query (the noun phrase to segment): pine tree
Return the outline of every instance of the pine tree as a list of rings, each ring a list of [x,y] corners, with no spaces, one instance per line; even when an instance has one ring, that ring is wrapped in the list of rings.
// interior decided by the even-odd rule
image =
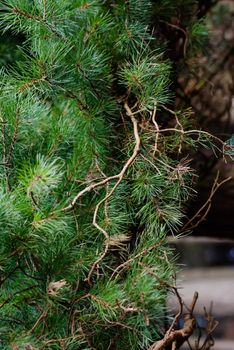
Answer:
[[[176,267],[172,252],[166,241],[167,234],[176,235],[183,221],[185,204],[193,193],[194,176],[187,157],[189,151],[200,143],[209,142],[209,135],[195,129],[191,110],[175,111],[170,108],[174,103],[172,80],[175,73],[164,31],[171,19],[181,13],[181,24],[188,32],[182,52],[189,56],[195,46],[200,45],[204,36],[204,24],[196,21],[196,1],[100,0],[9,0],[0,2],[2,30],[23,34],[26,38],[16,64],[1,71],[0,124],[1,131],[0,192],[0,266],[1,271],[0,320],[0,346],[2,350],[107,349],[147,349],[151,343],[163,335],[166,309],[165,304],[168,286],[172,282]]]

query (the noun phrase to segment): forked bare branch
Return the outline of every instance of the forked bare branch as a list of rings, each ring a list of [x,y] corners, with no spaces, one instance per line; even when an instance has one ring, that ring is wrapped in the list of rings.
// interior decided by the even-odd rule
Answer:
[[[125,101],[124,106],[126,113],[130,118],[132,122],[133,126],[135,142],[135,146],[133,152],[131,156],[127,161],[119,174],[114,177],[117,181],[111,190],[107,192],[106,196],[101,200],[96,205],[93,217],[93,225],[104,235],[105,239],[105,247],[104,251],[99,258],[95,261],[90,270],[88,274],[87,281],[91,285],[91,277],[95,268],[96,268],[99,263],[103,260],[107,253],[109,248],[109,244],[110,238],[106,230],[105,230],[99,225],[97,221],[97,217],[100,206],[104,203],[110,198],[122,181],[125,174],[129,167],[134,161],[139,151],[140,147],[140,139],[138,129],[138,123],[132,112],[132,111],[127,102]],[[113,180],[113,176],[100,181],[103,183],[104,181],[109,179],[109,181],[106,181],[107,184],[111,180]]]

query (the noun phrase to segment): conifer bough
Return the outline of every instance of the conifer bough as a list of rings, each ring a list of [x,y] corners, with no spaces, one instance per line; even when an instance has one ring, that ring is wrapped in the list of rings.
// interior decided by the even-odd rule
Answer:
[[[183,9],[188,32],[195,22],[195,1],[153,1],[19,0],[0,1],[1,27],[3,31],[22,33],[26,37],[19,59],[13,66],[2,69],[0,107],[1,151],[0,172],[0,271],[1,275],[0,314],[0,347],[4,350],[31,350],[146,349],[164,334],[167,288],[174,276],[175,263],[165,238],[169,234],[176,234],[182,224],[183,208],[191,193],[192,172],[185,157],[189,149],[207,141],[208,136],[195,131],[189,133],[192,114],[188,111],[172,112],[167,106],[174,103],[170,90],[171,62],[165,58],[166,40],[160,39],[160,19],[170,22],[172,16]],[[187,41],[186,54],[190,53]]]

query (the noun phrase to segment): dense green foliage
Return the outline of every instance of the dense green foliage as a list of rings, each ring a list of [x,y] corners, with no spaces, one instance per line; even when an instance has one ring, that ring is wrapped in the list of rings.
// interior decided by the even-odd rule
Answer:
[[[191,31],[191,39],[186,44],[186,55],[193,46],[200,45],[204,37],[204,24],[195,21],[195,1],[162,0],[158,1],[44,0],[1,0],[1,29],[24,34],[26,39],[16,64],[1,71],[0,121],[1,135],[0,154],[0,271],[1,275],[0,316],[0,346],[2,350],[49,349],[79,350],[92,349],[145,349],[162,335],[165,316],[165,300],[169,283],[173,280],[175,264],[165,239],[168,234],[176,234],[183,221],[183,208],[192,192],[191,187],[193,176],[186,157],[190,148],[206,141],[207,135],[194,130],[192,115],[188,110],[175,113],[167,108],[174,102],[170,84],[173,77],[172,64],[163,53],[167,48],[167,43],[159,27],[179,14],[184,27]]]

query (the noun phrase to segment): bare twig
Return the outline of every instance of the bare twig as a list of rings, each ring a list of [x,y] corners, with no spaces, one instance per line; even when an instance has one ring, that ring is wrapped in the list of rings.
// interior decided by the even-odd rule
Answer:
[[[188,34],[183,28],[178,26],[178,25],[173,24],[163,20],[160,20],[160,22],[164,23],[170,27],[175,29],[183,33],[185,40],[184,38],[183,49],[183,54],[185,58],[186,55],[187,48],[188,42]]]
[[[189,312],[184,316],[184,327],[178,330],[175,330],[170,327],[168,333],[167,331],[164,337],[164,338],[160,340],[155,342],[148,350],[163,350],[176,349],[178,348],[178,344],[182,345],[184,341],[185,341],[192,335],[194,330],[196,326],[196,321],[194,316],[193,315],[194,309],[198,298],[198,294],[199,293],[195,292],[193,298],[193,299],[189,308]]]
[[[31,199],[33,204],[34,204],[34,205],[36,208],[38,204],[33,192],[34,191],[29,191],[29,195]]]
[[[63,212],[71,210],[76,204],[79,199],[84,195],[89,192],[110,182],[110,181],[117,180],[116,184],[114,186],[110,192],[109,191],[108,197],[108,199],[119,185],[123,178],[127,170],[132,163],[135,159],[139,151],[140,147],[140,139],[138,131],[138,123],[134,116],[133,115],[131,110],[127,103],[128,102],[124,102],[124,107],[133,124],[135,141],[136,141],[132,156],[129,158],[123,167],[119,174],[104,178],[103,180],[96,183],[93,183],[85,188],[77,194],[68,206],[62,209]],[[101,205],[107,198],[106,197],[101,201]]]
[[[20,87],[19,91],[22,93],[29,88],[38,84],[46,80],[46,76],[44,74],[42,77],[37,79],[33,79],[26,83]]]
[[[15,6],[13,7],[12,8],[12,12],[18,15],[34,21],[38,22],[47,27],[53,33],[58,37],[60,38],[64,38],[62,34],[56,30],[56,28],[44,18],[44,16],[45,12],[44,11],[43,17],[35,15],[31,14],[33,13],[27,12],[25,11],[16,6]]]
[[[202,345],[200,347],[199,341],[198,344],[198,349],[201,350],[210,350],[210,348],[214,345],[213,332],[217,326],[219,322],[214,318],[212,310],[213,306],[213,304],[211,301],[209,311],[204,307],[204,317],[207,322],[207,324],[204,331],[206,335]]]
[[[7,156],[7,152],[6,135],[6,130],[5,128],[6,124],[4,121],[2,124],[2,131],[1,129],[2,134],[3,152],[3,160],[4,172],[6,184],[8,191],[12,190],[11,189],[9,181],[8,161]]]
[[[84,330],[82,326],[82,324],[83,323],[79,322],[79,330],[82,336],[86,341],[88,345],[91,350],[96,350],[96,349],[93,345],[90,338],[89,337]]]
[[[31,334],[36,328],[42,319],[46,317],[48,312],[48,309],[44,310],[46,311],[43,311],[34,324],[30,331]]]
[[[174,319],[169,329],[168,330],[168,334],[169,336],[172,331],[173,331],[175,326],[182,315],[183,311],[183,302],[181,297],[178,291],[178,289],[176,285],[172,285],[174,286],[171,286],[171,288],[174,292],[178,300],[179,304],[179,310],[175,317],[174,318]]]
[[[140,139],[138,131],[138,123],[133,115],[131,110],[127,102],[123,103],[127,114],[131,119],[133,125],[135,142],[135,146],[133,152],[131,156],[127,161],[119,174],[114,177],[117,181],[111,190],[107,192],[106,196],[97,204],[94,212],[93,219],[93,224],[104,236],[106,240],[104,252],[101,255],[94,263],[91,268],[88,274],[87,281],[91,285],[91,277],[94,270],[101,261],[103,260],[107,253],[109,248],[109,242],[110,238],[107,232],[99,225],[97,221],[97,217],[100,206],[108,200],[117,188],[121,182],[128,168],[132,164],[136,157],[139,151],[140,147]],[[112,179],[113,181],[113,176],[108,178],[106,177],[102,182],[108,183]],[[99,184],[100,186],[100,181]],[[74,200],[73,201],[75,204]]]
[[[59,342],[61,345],[61,342],[66,340],[73,339],[80,339],[81,337],[80,333],[78,336],[70,336],[66,338],[58,338],[46,340],[43,341],[43,345],[38,349],[42,350],[47,347],[48,344]]]
[[[13,270],[10,271],[5,277],[0,279],[0,288],[4,282],[18,269],[18,265],[16,265]]]
[[[86,279],[89,285],[91,285],[91,279],[93,272],[94,271],[97,266],[98,268],[99,263],[104,259],[108,252],[109,248],[108,240],[105,245],[104,251],[103,252],[99,257],[92,265],[88,274],[88,275],[87,279]],[[104,233],[105,231],[106,233],[106,231],[102,229]]]
[[[147,162],[161,175],[161,172],[157,166],[149,159],[142,154],[141,153],[141,158],[142,158]]]
[[[141,262],[139,262],[139,265],[143,267],[143,268],[147,270],[147,272],[158,280],[160,284],[166,287],[170,290],[173,291],[176,296],[178,300],[179,306],[179,310],[177,314],[176,314],[172,323],[170,327],[167,332],[168,336],[171,333],[183,313],[183,308],[184,304],[179,292],[178,293],[178,288],[176,285],[176,276],[174,273],[174,279],[175,281],[173,285],[170,284],[163,280],[149,267],[145,264]],[[168,258],[165,254],[165,258],[168,259]]]
[[[16,141],[17,135],[19,124],[19,108],[17,108],[16,111],[16,118],[15,123],[14,130],[11,142],[9,149],[8,156],[8,161],[7,159],[8,164],[10,164],[12,159],[13,153],[14,145]]]
[[[164,240],[164,239],[159,242],[145,249],[133,257],[129,259],[117,267],[113,272],[110,278],[111,280],[115,276],[119,275],[120,271],[124,270],[126,268],[132,263],[138,259],[138,258],[143,256],[148,253],[154,250],[163,244]]]
[[[156,121],[156,111],[157,111],[156,107],[155,107],[152,113],[152,121],[155,127],[156,131],[155,142],[153,156],[155,156],[155,154],[158,149],[158,145],[159,131],[159,127],[157,122]]]
[[[20,290],[13,293],[9,298],[5,299],[0,306],[0,309],[5,305],[9,303],[10,303],[14,296],[15,296],[24,292],[34,289],[39,287],[38,283],[37,285],[33,285]]]
[[[195,228],[203,221],[204,221],[211,207],[212,198],[220,187],[225,183],[231,180],[232,178],[232,176],[229,177],[225,179],[220,182],[218,182],[219,178],[219,171],[218,171],[214,180],[210,194],[208,198],[204,204],[201,207],[186,224],[182,227],[181,231],[190,230]],[[192,222],[196,219],[198,219],[199,220],[195,223]],[[204,209],[206,211],[203,213]]]
[[[47,0],[43,0],[43,19],[45,22],[46,18],[46,12]]]

